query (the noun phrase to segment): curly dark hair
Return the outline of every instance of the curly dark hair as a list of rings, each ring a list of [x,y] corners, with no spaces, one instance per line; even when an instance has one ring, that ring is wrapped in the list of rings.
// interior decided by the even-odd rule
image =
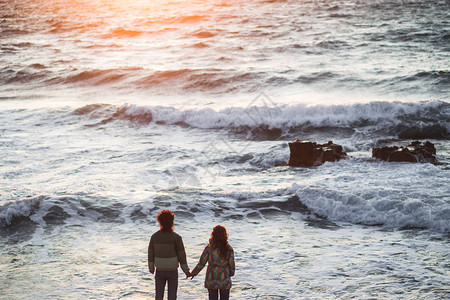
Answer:
[[[219,250],[219,254],[224,260],[228,259],[230,252],[230,247],[228,241],[228,234],[225,227],[221,225],[216,225],[213,229],[210,240],[210,246]]]
[[[173,231],[174,225],[174,215],[170,210],[166,209],[163,209],[157,216],[157,220],[160,225],[162,231]]]

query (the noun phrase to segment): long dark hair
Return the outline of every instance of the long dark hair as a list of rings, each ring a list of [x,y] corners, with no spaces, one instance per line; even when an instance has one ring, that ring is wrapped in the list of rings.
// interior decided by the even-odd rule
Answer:
[[[224,226],[218,225],[213,228],[213,229],[210,240],[210,246],[219,250],[219,254],[225,261],[228,257],[230,252],[230,247],[228,243],[228,235],[226,230]]]

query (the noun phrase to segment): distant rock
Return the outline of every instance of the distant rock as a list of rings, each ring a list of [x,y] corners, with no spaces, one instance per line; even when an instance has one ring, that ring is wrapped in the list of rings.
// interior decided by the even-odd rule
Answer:
[[[436,150],[433,143],[428,142],[422,143],[418,141],[415,141],[405,147],[401,146],[389,146],[377,147],[372,149],[372,157],[374,157],[385,161],[396,162],[423,162],[436,163],[437,161],[435,156],[436,154]]]
[[[295,141],[289,144],[290,152],[290,156],[289,160],[288,165],[294,167],[308,167],[317,166],[322,164],[327,161],[337,161],[348,156],[343,150],[342,146],[335,144],[331,141],[325,144],[318,144],[315,142],[295,140]]]

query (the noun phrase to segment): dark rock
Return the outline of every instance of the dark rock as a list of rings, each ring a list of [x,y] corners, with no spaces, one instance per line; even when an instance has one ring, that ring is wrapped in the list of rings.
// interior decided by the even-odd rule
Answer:
[[[401,146],[389,146],[377,147],[372,149],[372,157],[374,157],[385,161],[398,162],[423,162],[436,163],[437,161],[435,156],[436,150],[433,143],[428,142],[422,143],[418,141],[415,141],[405,147]]]
[[[322,164],[327,161],[337,161],[348,156],[343,150],[342,146],[333,144],[332,140],[325,144],[318,144],[315,142],[295,140],[295,141],[289,144],[290,152],[290,156],[288,164],[289,166],[298,167],[306,167],[317,166]]]

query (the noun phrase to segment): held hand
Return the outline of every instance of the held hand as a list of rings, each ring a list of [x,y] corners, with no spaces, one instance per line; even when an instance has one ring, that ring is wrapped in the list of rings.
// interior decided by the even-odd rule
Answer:
[[[189,272],[187,273],[186,274],[186,279],[192,276],[193,275]]]

